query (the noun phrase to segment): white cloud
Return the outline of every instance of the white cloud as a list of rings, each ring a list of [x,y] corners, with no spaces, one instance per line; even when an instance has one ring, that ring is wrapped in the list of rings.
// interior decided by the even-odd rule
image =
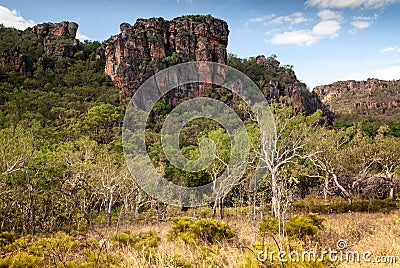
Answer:
[[[341,20],[342,18],[342,17],[341,13],[329,10],[323,10],[318,12],[317,15],[323,20],[329,20],[336,19]]]
[[[378,9],[395,3],[399,3],[400,1],[398,0],[307,0],[306,3],[307,6],[323,8],[323,9],[332,8],[361,8],[359,7]]]
[[[334,38],[338,36],[338,32],[339,32],[341,28],[341,24],[338,21],[334,20],[324,20],[314,26],[312,32],[315,35],[321,37],[329,37]]]
[[[31,27],[35,25],[34,21],[25,19],[15,10],[11,10],[6,7],[2,6],[0,6],[0,23],[7,27],[13,27],[20,30],[23,30],[29,27]]]
[[[353,33],[354,33],[360,30],[368,28],[378,17],[378,16],[376,13],[373,17],[361,16],[353,16],[351,24],[354,28],[348,32]]]
[[[83,34],[78,31],[76,35],[76,39],[79,39],[80,41],[89,40],[93,40],[93,39]]]
[[[360,29],[364,29],[368,28],[371,24],[373,22],[368,21],[356,20],[351,23],[351,25],[355,27],[355,29],[360,30]]]
[[[318,39],[311,31],[307,30],[300,30],[296,31],[290,31],[278,34],[277,34],[271,39],[271,43],[276,44],[285,44],[306,45],[310,45],[315,43]]]
[[[352,80],[350,79],[357,80],[365,80],[369,78],[375,78],[385,80],[395,80],[400,79],[400,66],[391,66],[393,67],[389,67],[382,69],[366,71],[366,72],[352,74],[345,78],[347,80]]]
[[[395,52],[400,52],[400,48],[397,46],[393,46],[395,47],[389,47],[381,49],[380,52],[381,54],[385,54]]]
[[[270,22],[270,23],[275,24],[290,23],[288,24],[294,25],[306,22],[309,20],[305,17],[305,14],[301,12],[296,12],[292,14],[287,16],[281,16],[277,17]],[[268,25],[268,22],[267,23]]]
[[[245,24],[245,26],[247,26],[252,23],[258,23],[273,19],[274,18],[277,16],[274,14],[269,14],[271,15],[266,15],[262,17],[250,18]]]
[[[312,30],[306,29],[300,30],[286,31],[282,33],[275,34],[271,40],[271,43],[276,44],[281,44],[304,45],[311,45],[315,43],[319,40],[325,38],[336,38],[341,30],[341,24],[339,20],[329,19],[331,20],[324,20],[327,18],[340,18],[337,13],[323,13],[320,17],[324,19],[314,26]]]
[[[186,3],[193,4],[193,1],[191,0],[182,0],[184,1],[180,0],[176,0],[177,3],[185,2]]]

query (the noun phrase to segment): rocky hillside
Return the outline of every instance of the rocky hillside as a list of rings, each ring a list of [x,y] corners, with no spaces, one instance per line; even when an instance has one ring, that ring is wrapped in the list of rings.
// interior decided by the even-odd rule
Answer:
[[[44,54],[54,58],[61,57],[65,58],[70,64],[70,60],[78,50],[78,40],[75,38],[78,27],[77,23],[64,21],[60,23],[46,23],[40,24],[22,31],[18,31],[14,29],[2,27],[0,33],[0,67],[4,68],[8,71],[15,71],[22,74],[32,72],[34,68],[34,63],[38,62],[41,64],[45,63]]]
[[[392,81],[388,81],[376,79],[369,79],[365,81],[356,81],[352,80],[335,82],[333,84],[315,87],[313,90],[321,98],[323,102],[330,106],[331,110],[338,114],[350,114],[357,117],[368,117],[382,121],[400,121],[399,117],[400,111],[400,80]]]
[[[286,96],[292,99],[296,108],[310,114],[321,108],[328,115],[328,109],[322,104],[317,95],[308,91],[305,84],[300,82],[292,69],[280,65],[279,61],[272,57],[260,56],[246,60],[239,59],[231,55],[228,61],[226,48],[228,43],[228,26],[225,21],[208,16],[195,15],[179,17],[169,21],[160,18],[138,19],[133,26],[124,22],[120,26],[121,33],[110,38],[103,46],[98,49],[97,57],[106,59],[105,72],[120,90],[120,100],[122,104],[126,98],[131,97],[139,86],[147,79],[158,71],[178,63],[192,61],[211,61],[229,65],[245,73],[259,85],[269,100],[277,100],[281,96]],[[184,91],[183,95],[195,97],[204,94],[204,87],[200,86],[180,90],[180,94]],[[166,98],[173,106],[180,100],[172,91]]]
[[[80,43],[75,36],[79,25],[73,22],[47,23],[40,24],[22,31],[0,26],[0,80],[11,81],[20,74],[18,78],[29,84],[32,78],[39,79],[39,74],[42,70],[63,72],[80,60],[90,60],[96,63],[96,68],[104,68],[106,76],[110,78],[119,90],[120,104],[132,96],[138,87],[147,79],[157,72],[168,67],[179,63],[191,61],[211,61],[229,65],[243,72],[256,82],[264,93],[268,100],[277,100],[283,96],[290,98],[297,109],[310,114],[321,108],[327,116],[329,111],[316,94],[308,91],[305,84],[299,81],[290,66],[282,66],[276,57],[266,57],[262,55],[255,58],[240,59],[232,55],[228,57],[227,49],[229,30],[226,22],[208,15],[194,15],[178,17],[170,21],[161,18],[138,19],[134,25],[123,22],[120,26],[120,34],[114,36],[104,42]],[[172,106],[186,98],[208,95],[226,99],[230,93],[218,88],[209,93],[209,85],[197,85],[170,92],[165,98]],[[92,52],[95,46],[96,52]]]
[[[161,18],[138,19],[133,26],[127,23],[122,23],[120,26],[121,33],[108,40],[105,47],[100,48],[98,57],[105,57],[106,61],[105,72],[114,82],[117,87],[121,89],[121,103],[126,98],[132,96],[137,88],[146,80],[155,73],[171,65],[182,62],[195,61],[211,61],[226,64],[227,56],[226,50],[229,32],[227,23],[225,21],[208,16],[187,16],[176,18],[170,21],[165,20]]]
[[[267,57],[260,55],[254,58],[244,59],[240,59],[231,54],[228,60],[228,64],[249,76],[259,87],[269,101],[278,101],[280,97],[287,97],[292,100],[294,107],[308,115],[314,113],[317,109],[321,109],[331,122],[333,119],[333,115],[329,110],[327,106],[322,103],[317,94],[310,92],[305,84],[298,80],[295,73],[292,69],[292,66],[281,66],[281,63],[277,60],[275,55]]]

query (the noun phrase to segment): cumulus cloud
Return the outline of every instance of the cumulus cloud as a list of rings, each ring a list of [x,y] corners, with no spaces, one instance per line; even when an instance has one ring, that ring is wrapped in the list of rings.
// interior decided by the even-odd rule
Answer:
[[[381,69],[367,71],[365,72],[352,74],[345,78],[347,80],[352,80],[350,79],[357,80],[365,80],[369,78],[375,78],[385,80],[395,80],[400,79],[400,66],[391,66],[393,67],[389,67]]]
[[[247,21],[245,25],[247,26],[252,23],[259,23],[264,22],[268,20],[270,20],[276,17],[276,15],[274,14],[268,14],[270,15],[266,15],[262,17],[251,18]]]
[[[23,30],[29,27],[31,27],[35,25],[34,21],[25,19],[15,10],[11,10],[6,7],[2,6],[0,6],[0,23],[7,27],[13,27],[20,30]]]
[[[353,29],[349,31],[351,32],[349,33],[354,33],[360,30],[368,28],[377,18],[378,16],[376,13],[373,17],[363,16],[356,16],[352,18],[352,20],[351,24],[353,27]]]
[[[288,31],[283,33],[277,34],[271,39],[271,43],[276,44],[286,44],[305,45],[309,45],[314,44],[317,40],[318,39],[311,31],[307,30],[299,30],[297,31]]]
[[[290,23],[288,24],[294,25],[306,22],[309,20],[305,17],[305,14],[301,12],[296,12],[292,14],[287,16],[281,16],[277,17],[270,21],[270,23],[275,24]]]
[[[78,31],[76,35],[76,38],[80,40],[80,41],[89,40],[93,40],[93,39],[83,34]]]
[[[328,9],[326,10],[322,10],[317,13],[318,16],[323,20],[328,20],[337,19],[341,20],[342,18],[342,14],[340,12],[336,12]]]
[[[397,46],[393,46],[395,47],[389,47],[381,49],[380,52],[382,54],[386,54],[396,52],[400,52],[400,48]]]
[[[334,38],[338,36],[338,32],[339,32],[341,28],[341,24],[338,21],[334,20],[325,20],[323,21],[322,21],[313,27],[312,33],[317,36],[325,37],[329,37]]]
[[[305,15],[305,13],[299,12],[293,12],[295,13],[285,16],[278,16],[275,14],[269,14],[261,17],[251,18],[245,23],[245,26],[248,26],[253,23],[262,23],[265,25],[263,26],[271,25],[275,25],[286,24],[295,25],[303,23],[308,21],[308,20]]]
[[[363,29],[368,28],[371,24],[371,22],[367,21],[354,21],[350,24],[352,25],[357,29]]]
[[[360,8],[360,7],[376,9],[382,8],[395,3],[399,3],[400,1],[400,0],[307,0],[306,3],[307,6],[316,7],[325,9],[332,8]]]
[[[315,43],[319,40],[323,38],[335,38],[338,36],[341,29],[341,25],[342,17],[341,13],[328,10],[324,10],[317,13],[321,20],[320,22],[314,25],[312,29],[308,29],[289,31],[284,31],[286,32],[276,34],[271,40],[271,43],[276,44],[281,44],[306,45],[311,45]]]

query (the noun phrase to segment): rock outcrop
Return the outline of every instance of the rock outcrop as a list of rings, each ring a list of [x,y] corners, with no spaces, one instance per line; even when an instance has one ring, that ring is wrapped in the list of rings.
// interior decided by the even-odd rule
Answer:
[[[0,35],[3,34],[7,35],[8,40],[12,40],[14,42],[8,44],[2,49],[0,49],[0,67],[7,68],[11,68],[18,73],[25,74],[33,71],[33,62],[42,62],[43,58],[42,57],[43,53],[55,58],[60,57],[66,58],[67,62],[71,63],[71,59],[77,51],[79,43],[77,39],[75,39],[78,27],[77,23],[64,21],[59,23],[45,23],[37,25],[31,28],[21,31],[14,29],[0,28]]]
[[[20,47],[16,46],[10,49],[11,50],[0,51],[0,67],[11,66],[13,67],[14,71],[18,72],[19,73],[24,74],[32,70],[33,62],[31,58],[22,53],[21,54]]]
[[[227,22],[209,16],[195,15],[179,17],[169,21],[160,18],[138,19],[133,26],[127,23],[122,23],[120,26],[121,33],[109,39],[105,47],[100,47],[97,54],[98,58],[105,57],[106,63],[105,72],[113,81],[120,90],[120,99],[122,103],[126,97],[131,97],[139,86],[146,80],[157,72],[169,66],[180,62],[197,61],[211,61],[226,64],[227,56],[226,50],[229,32]]]
[[[160,18],[138,19],[133,26],[124,22],[120,26],[120,34],[112,37],[102,46],[97,51],[97,58],[104,58],[106,62],[105,72],[120,90],[120,101],[123,105],[125,99],[131,97],[144,81],[157,72],[174,64],[191,61],[210,61],[227,64],[228,25],[225,21],[208,16],[195,15],[179,17],[169,21]],[[308,91],[305,85],[298,80],[293,70],[280,67],[280,63],[274,59],[258,56],[255,63],[256,67],[263,70],[261,77],[251,77],[260,87],[268,100],[277,99],[281,96],[287,96],[292,99],[295,108],[310,114],[321,108],[327,115],[328,111],[316,94]],[[166,97],[167,101],[174,106],[183,98],[200,96],[206,92],[208,86],[199,84],[195,86],[183,87],[176,91],[171,91]],[[272,77],[269,81],[265,76],[267,73]]]
[[[390,81],[375,79],[368,79],[365,81],[359,81],[351,80],[334,82],[334,83],[327,85],[317,86],[312,90],[321,97],[323,101],[327,101],[344,93],[348,91],[355,90],[366,90],[370,91],[392,89],[396,89],[400,87],[400,80],[394,80]]]
[[[357,81],[353,80],[343,81],[339,81],[328,85],[318,86],[313,89],[313,90],[325,103],[329,105],[334,112],[339,113],[347,113],[366,116],[375,117],[382,119],[386,118],[392,120],[400,111],[400,80],[394,80],[390,81],[375,79],[369,79],[365,81]]]
[[[77,50],[78,46],[78,40],[76,40],[76,35],[78,28],[78,24],[74,22],[63,21],[59,23],[47,23],[39,24],[33,27],[26,30],[36,35],[39,40],[42,44],[45,50],[46,54],[57,57],[73,57]]]
[[[281,67],[279,61],[272,57],[265,58],[264,54],[256,57],[256,65],[260,66],[255,68],[263,70],[259,75],[259,77],[251,77],[258,85],[268,100],[277,100],[282,96],[289,97],[293,102],[295,109],[303,111],[307,115],[314,113],[317,109],[321,109],[327,117],[332,117],[332,115],[327,107],[322,103],[317,94],[313,93],[308,90],[306,85],[298,80],[293,70],[289,67]]]

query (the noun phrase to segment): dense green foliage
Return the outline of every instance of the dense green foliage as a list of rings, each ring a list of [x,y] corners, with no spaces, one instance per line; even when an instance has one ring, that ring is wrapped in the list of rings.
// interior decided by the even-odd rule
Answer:
[[[295,210],[296,210],[314,213],[335,213],[358,212],[364,212],[375,213],[379,212],[388,213],[394,210],[398,209],[399,205],[398,201],[392,199],[378,200],[380,199],[372,200],[356,200],[351,203],[345,202],[342,200],[336,200],[334,199],[329,202],[310,197],[303,200],[298,200],[292,204]]]

